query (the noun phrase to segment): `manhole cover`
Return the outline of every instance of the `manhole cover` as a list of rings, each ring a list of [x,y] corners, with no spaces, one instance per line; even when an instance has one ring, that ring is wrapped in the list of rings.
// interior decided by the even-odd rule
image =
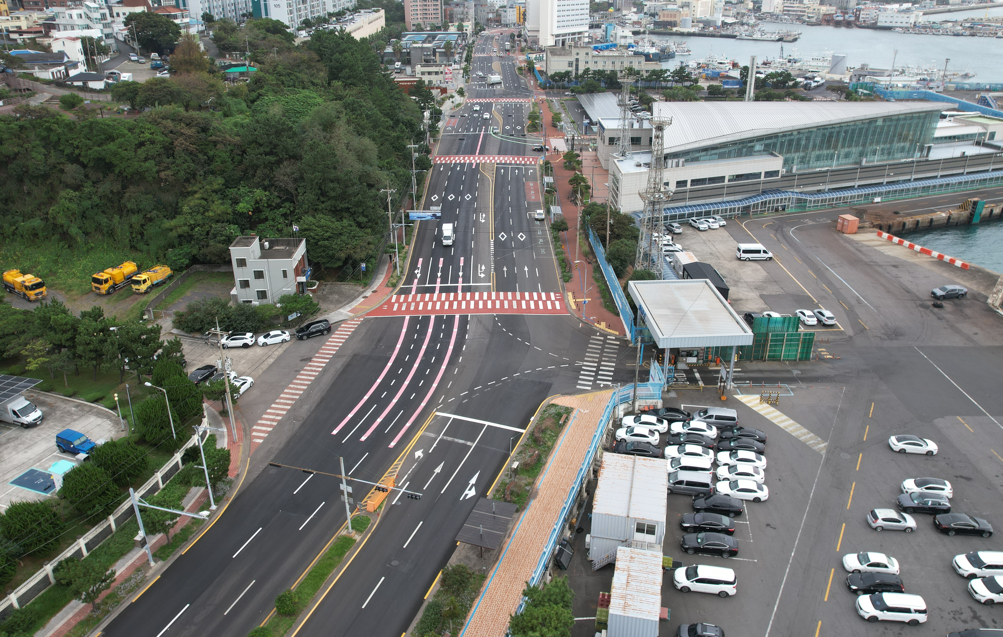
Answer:
[[[397,566],[399,563],[399,561],[395,560],[394,559],[391,563],[391,566]]]
[[[851,457],[851,455],[844,452],[840,454],[843,459],[850,459]]]

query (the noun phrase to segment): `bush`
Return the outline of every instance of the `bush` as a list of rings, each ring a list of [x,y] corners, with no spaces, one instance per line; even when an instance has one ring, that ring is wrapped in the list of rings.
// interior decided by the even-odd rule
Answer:
[[[33,627],[39,617],[37,609],[30,605],[17,609],[13,610],[0,625],[0,632],[6,633],[12,637],[24,634]]]
[[[175,313],[173,323],[175,328],[188,332],[201,334],[211,329],[215,329],[217,318],[222,329],[226,329],[225,325],[230,312],[229,299],[214,297],[208,297],[193,301],[186,306],[184,310]]]
[[[298,295],[290,294],[281,296],[278,302],[281,307],[281,315],[284,321],[290,315],[294,313],[299,313],[301,318],[311,316],[320,310],[319,304],[308,294]]]
[[[11,581],[15,577],[18,564],[17,559],[21,550],[19,546],[8,541],[4,538],[0,538],[0,587]]]
[[[117,486],[126,488],[143,474],[149,464],[145,452],[131,441],[112,440],[94,449],[91,455],[92,462],[109,473]]]
[[[135,406],[136,420],[136,427],[143,440],[152,446],[157,447],[166,443],[169,447],[175,444],[166,402],[161,394],[149,397]],[[180,420],[174,411],[176,427]]]
[[[84,99],[79,95],[75,93],[69,93],[61,96],[59,99],[60,107],[65,110],[72,110],[84,103]]]
[[[297,593],[290,589],[278,595],[275,601],[276,612],[281,615],[288,616],[292,616],[297,614],[299,610],[299,601]]]
[[[153,369],[152,378],[151,383],[159,387],[163,387],[166,379],[179,375],[184,375],[184,371],[179,361],[170,358],[163,360],[158,360]]]
[[[570,634],[574,621],[572,606],[574,593],[567,584],[567,578],[558,578],[543,586],[526,588],[523,594],[527,599],[523,613],[511,617],[509,626],[512,637],[535,637],[543,635],[565,635]]]
[[[621,239],[616,241],[612,242],[606,255],[607,260],[618,278],[622,277],[636,257],[637,243],[629,239]]]
[[[413,634],[423,636],[430,633],[439,634],[437,632],[442,620],[442,604],[438,599],[434,599],[426,605],[421,617],[416,624]]]
[[[67,499],[74,508],[83,515],[90,516],[103,515],[111,511],[121,496],[108,472],[93,463],[84,463],[72,469],[64,476],[63,486],[59,493]]]
[[[570,229],[566,220],[562,218],[555,221],[551,225],[551,229],[556,232],[564,232]]]
[[[462,595],[466,590],[474,582],[474,574],[465,564],[454,564],[443,569],[441,580],[441,587],[447,592],[452,595]]]
[[[21,555],[37,552],[43,554],[49,551],[65,528],[65,523],[50,502],[13,502],[0,517],[0,535],[4,544],[11,543],[17,546]]]
[[[272,637],[272,631],[270,628],[262,626],[258,626],[249,633],[248,632],[248,637]]]

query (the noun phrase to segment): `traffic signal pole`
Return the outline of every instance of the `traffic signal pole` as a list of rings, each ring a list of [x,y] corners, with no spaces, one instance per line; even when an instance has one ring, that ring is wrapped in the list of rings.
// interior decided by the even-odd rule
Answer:
[[[344,457],[339,457],[341,476],[342,490],[344,495],[344,499],[346,511],[346,518],[349,524],[349,529],[351,526],[351,513],[349,503],[348,491],[345,476]]]

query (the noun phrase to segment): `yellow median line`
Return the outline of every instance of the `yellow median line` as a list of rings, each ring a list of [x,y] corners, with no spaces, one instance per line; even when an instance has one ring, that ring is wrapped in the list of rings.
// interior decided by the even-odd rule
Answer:
[[[849,310],[848,306],[846,306],[846,304],[841,301],[839,301],[844,308],[848,310]]]
[[[530,420],[518,441],[513,448],[513,455],[518,448],[533,422],[536,418],[541,410],[548,402],[551,398],[546,398],[538,407],[532,418]],[[500,470],[490,488],[488,489],[487,494],[490,494],[494,489],[501,477],[508,468],[508,463],[506,462]]]
[[[864,326],[865,329],[869,330],[869,329],[858,317],[858,323],[859,321],[861,325]]]
[[[856,470],[859,471],[860,463],[861,465],[862,456],[862,452],[861,452],[858,457],[858,462],[856,466]]]
[[[863,437],[863,441],[866,441],[869,430],[869,423],[865,428],[865,432]]]
[[[851,486],[851,491],[849,497],[847,507],[848,511],[852,502],[853,495],[855,488],[855,482],[853,482]]]
[[[869,417],[870,419],[873,415],[873,412],[875,404],[873,401],[872,404],[870,408]]]
[[[832,568],[830,574],[830,578],[829,578],[825,596],[823,601],[827,601],[830,593],[831,585],[834,575],[834,568]]]
[[[821,620],[819,620],[818,623],[815,635],[815,637],[819,637],[821,625]]]
[[[992,449],[989,450],[996,456],[996,457],[1002,461],[1003,461],[1003,457],[1002,457]]]

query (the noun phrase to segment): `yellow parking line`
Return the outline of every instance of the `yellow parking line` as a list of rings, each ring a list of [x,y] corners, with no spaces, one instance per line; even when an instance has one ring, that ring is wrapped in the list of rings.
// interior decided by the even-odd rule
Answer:
[[[862,456],[862,452],[861,452],[858,457],[858,462],[856,466],[856,470],[859,471],[860,463],[861,465]]]
[[[771,233],[771,235],[775,240],[779,241],[775,235],[776,234]]]
[[[958,420],[962,422],[962,423],[969,431],[974,433],[974,432],[970,426],[960,417],[958,417]]]
[[[865,428],[865,432],[863,437],[863,441],[866,441],[869,429],[869,423]]]
[[[822,284],[825,289],[831,294],[833,292],[824,284]]]
[[[845,523],[843,523],[841,529],[838,542],[837,543],[837,552],[839,552],[841,545],[841,543],[845,529]]]
[[[785,251],[789,250],[785,247],[787,246],[781,245],[782,248],[786,250]]]
[[[999,459],[1002,461],[1003,461],[1003,457],[1002,457],[998,454],[992,449],[990,449],[993,454]]]
[[[815,278],[817,279],[817,277],[809,268],[809,273]]]
[[[821,625],[821,620],[819,620],[818,623],[817,629],[815,635],[815,637],[819,637]]]
[[[773,223],[772,221],[770,222],[764,223],[762,227],[765,229],[766,227],[767,226],[772,224]]]
[[[869,328],[859,319],[858,318],[858,322],[865,327],[865,329],[869,330]]]
[[[830,593],[831,585],[834,575],[834,568],[832,568],[830,573],[830,577],[828,583],[825,596],[824,601],[827,601]]]
[[[873,412],[875,403],[873,401],[872,403],[869,414],[869,418],[871,418],[873,416]]]
[[[847,510],[849,510],[852,500],[855,487],[855,482],[853,482],[851,486],[851,491],[849,497],[847,506]]]
[[[846,306],[842,301],[838,301],[842,304],[845,309],[849,310],[848,306]]]

